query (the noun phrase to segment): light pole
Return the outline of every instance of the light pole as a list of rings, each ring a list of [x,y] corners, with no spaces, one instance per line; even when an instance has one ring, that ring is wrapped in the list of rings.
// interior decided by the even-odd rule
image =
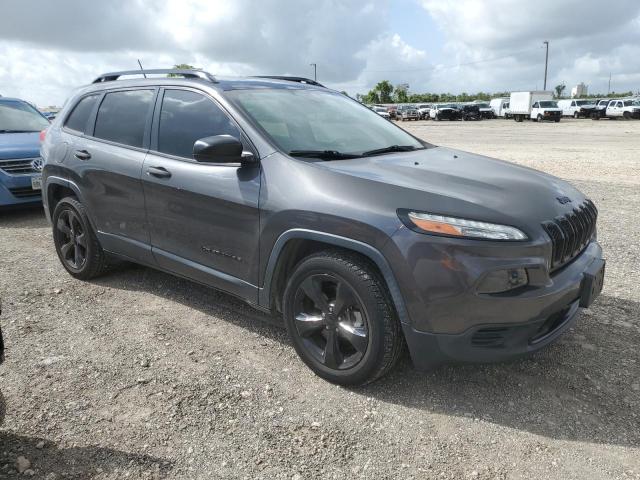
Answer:
[[[310,66],[313,66],[314,70],[314,81],[317,81],[317,64],[315,63],[311,63]]]
[[[546,47],[545,64],[544,83],[543,91],[544,89],[546,92],[547,79],[548,59],[549,46],[549,42],[544,40],[543,45],[544,43]]]

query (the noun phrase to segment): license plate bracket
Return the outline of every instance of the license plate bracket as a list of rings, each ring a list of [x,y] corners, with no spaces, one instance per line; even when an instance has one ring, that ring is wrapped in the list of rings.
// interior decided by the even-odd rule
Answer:
[[[592,262],[584,273],[581,288],[580,307],[588,308],[602,291],[604,281],[605,267],[606,263],[604,259],[597,259]]]
[[[42,176],[40,175],[35,175],[31,177],[31,186],[33,190],[41,190],[42,188]]]

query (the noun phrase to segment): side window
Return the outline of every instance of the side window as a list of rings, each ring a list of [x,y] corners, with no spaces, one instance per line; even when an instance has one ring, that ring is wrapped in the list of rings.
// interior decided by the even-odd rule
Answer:
[[[94,133],[95,137],[135,147],[143,147],[145,127],[154,95],[154,90],[131,90],[107,93],[98,110]]]
[[[535,102],[532,108],[539,108],[539,106],[538,102]]]
[[[617,107],[622,107],[623,106],[622,102],[617,102]]]
[[[572,101],[571,105],[572,107],[576,107],[577,106],[575,101]]]
[[[81,99],[76,105],[66,120],[65,127],[78,132],[85,133],[86,125],[97,100],[98,100],[98,95],[91,95]]]
[[[193,145],[199,139],[210,136],[221,135],[230,135],[241,139],[239,130],[225,113],[210,99],[198,93],[184,90],[165,90],[160,115],[158,137],[158,151],[160,152],[187,158],[192,158]]]

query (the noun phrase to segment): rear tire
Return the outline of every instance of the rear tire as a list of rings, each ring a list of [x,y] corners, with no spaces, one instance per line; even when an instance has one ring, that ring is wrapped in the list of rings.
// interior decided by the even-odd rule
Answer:
[[[53,238],[57,254],[64,268],[74,277],[81,280],[88,280],[103,274],[108,268],[107,258],[91,226],[85,207],[79,201],[72,197],[66,197],[59,201],[54,210],[52,218],[53,228]]]
[[[288,282],[283,299],[284,320],[295,350],[304,362],[319,376],[333,383],[344,385],[363,385],[378,379],[392,369],[404,349],[404,341],[394,308],[383,280],[374,268],[363,257],[348,252],[329,250],[314,254],[304,259],[297,265]]]

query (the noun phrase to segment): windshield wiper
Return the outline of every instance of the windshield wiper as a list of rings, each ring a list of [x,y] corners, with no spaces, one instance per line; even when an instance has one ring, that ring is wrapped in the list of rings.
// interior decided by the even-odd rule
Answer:
[[[388,153],[397,152],[401,152],[412,151],[418,149],[423,149],[421,148],[417,148],[413,146],[409,145],[392,145],[392,146],[371,150],[363,152],[361,156],[369,156]]]
[[[293,150],[288,152],[288,155],[295,157],[312,158],[317,158],[330,160],[351,159],[356,158],[360,158],[362,155],[350,153],[343,153],[338,151],[332,150]]]

